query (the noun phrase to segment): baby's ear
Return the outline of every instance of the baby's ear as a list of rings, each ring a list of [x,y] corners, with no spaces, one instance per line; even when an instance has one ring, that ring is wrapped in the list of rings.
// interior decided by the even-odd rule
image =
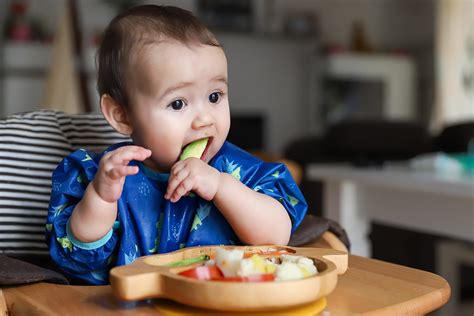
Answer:
[[[130,136],[132,133],[133,129],[131,125],[125,108],[116,102],[114,98],[107,94],[103,94],[101,97],[100,104],[101,110],[104,116],[110,125],[117,131],[122,134]]]

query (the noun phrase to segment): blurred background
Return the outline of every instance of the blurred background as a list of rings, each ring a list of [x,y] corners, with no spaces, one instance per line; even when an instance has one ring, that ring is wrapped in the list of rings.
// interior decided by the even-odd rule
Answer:
[[[449,181],[426,185],[433,195],[421,196],[425,199],[443,199],[446,192],[463,191],[445,211],[456,218],[455,204],[463,203],[466,227],[461,229],[449,220],[439,229],[430,229],[430,207],[417,200],[404,214],[406,223],[417,210],[426,225],[396,225],[396,221],[372,220],[362,237],[369,241],[367,249],[359,248],[355,238],[355,253],[435,272],[446,277],[453,287],[453,301],[445,313],[474,310],[474,118],[474,0],[179,0],[175,1],[89,0],[1,0],[0,6],[0,117],[43,108],[79,113],[99,110],[96,88],[95,53],[105,26],[121,10],[140,3],[170,4],[194,11],[215,33],[228,56],[232,121],[230,140],[242,147],[274,159],[284,158],[293,160],[302,170],[301,187],[309,203],[311,213],[321,216],[328,216],[325,198],[325,176],[310,174],[311,166],[348,165],[356,171],[380,169],[400,163],[411,166],[410,172],[428,172],[435,176],[450,174]],[[450,263],[441,262],[444,255],[449,253]]]

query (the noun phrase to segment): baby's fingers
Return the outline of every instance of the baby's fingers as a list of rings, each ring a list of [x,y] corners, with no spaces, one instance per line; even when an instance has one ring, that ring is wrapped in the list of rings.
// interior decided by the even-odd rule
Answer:
[[[130,175],[137,174],[139,170],[138,166],[116,166],[107,171],[106,173],[109,178],[113,180],[118,180],[123,177]]]
[[[142,161],[149,157],[151,155],[151,151],[142,147],[138,146],[124,146],[114,151],[110,157],[109,156],[110,161],[114,164],[120,164],[127,165],[131,160],[135,160]]]
[[[183,196],[189,193],[193,188],[193,182],[190,178],[183,180],[176,188],[172,194],[170,200],[172,203],[176,202]]]
[[[173,171],[170,178],[165,196],[166,199],[170,199],[176,189],[182,182],[185,179],[189,176],[189,169],[187,168],[183,168],[177,172],[173,173]]]

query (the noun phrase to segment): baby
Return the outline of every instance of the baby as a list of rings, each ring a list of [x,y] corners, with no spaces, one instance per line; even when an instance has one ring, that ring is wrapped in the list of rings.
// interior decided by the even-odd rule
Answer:
[[[106,284],[111,267],[132,263],[139,256],[169,252],[185,247],[205,245],[273,244],[286,245],[292,232],[299,224],[307,211],[307,204],[285,165],[265,163],[226,141],[230,125],[227,64],[225,53],[215,37],[199,20],[186,10],[167,6],[144,5],[132,8],[113,19],[105,32],[98,54],[98,88],[102,113],[111,126],[119,132],[130,136],[134,143],[118,143],[100,154],[79,150],[64,159],[53,173],[51,198],[46,228],[51,257],[72,278],[94,284]],[[200,158],[178,159],[186,146],[203,138],[205,148]]]

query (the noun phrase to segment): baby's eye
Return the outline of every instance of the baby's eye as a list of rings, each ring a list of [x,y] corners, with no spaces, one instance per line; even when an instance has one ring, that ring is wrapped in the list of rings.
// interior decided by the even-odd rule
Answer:
[[[212,103],[217,103],[219,100],[221,96],[221,93],[219,92],[214,92],[209,95],[209,101]]]
[[[172,102],[168,105],[169,108],[170,106],[173,110],[178,111],[182,109],[185,105],[184,101],[180,99],[179,99]]]

